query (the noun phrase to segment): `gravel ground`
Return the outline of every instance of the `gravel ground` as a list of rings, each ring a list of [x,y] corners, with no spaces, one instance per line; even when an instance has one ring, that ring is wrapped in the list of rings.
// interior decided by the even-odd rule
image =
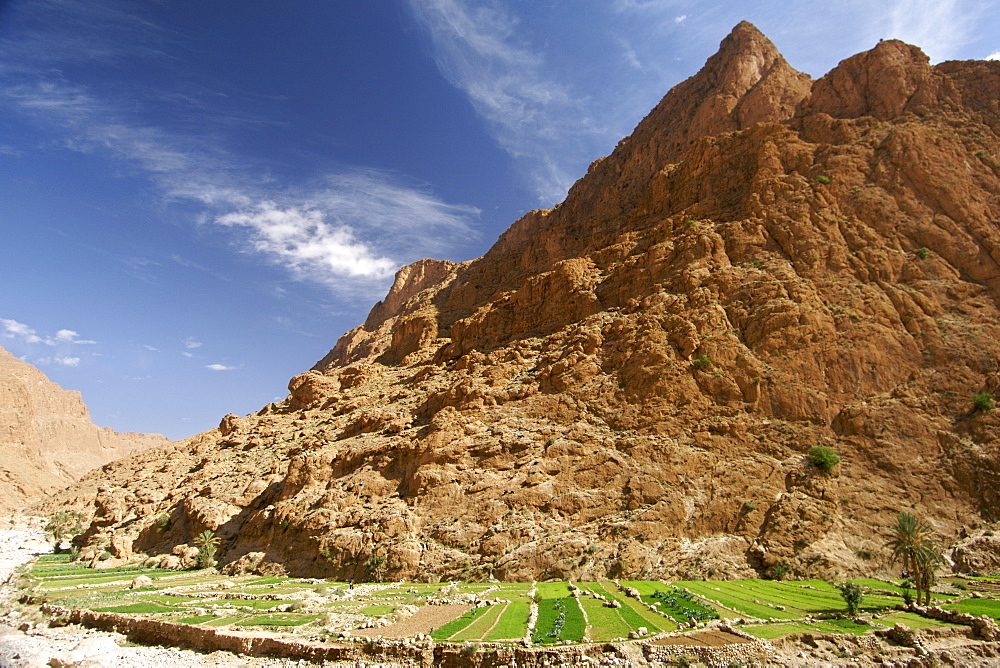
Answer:
[[[45,521],[39,518],[17,517],[12,520],[0,519],[0,631],[0,668],[62,666],[81,668],[158,668],[193,666],[235,667],[241,666],[273,668],[310,665],[306,662],[244,657],[226,652],[202,653],[169,647],[128,645],[124,636],[75,626],[51,628],[43,624],[33,624],[14,608],[14,588],[7,582],[18,567],[32,560],[37,554],[51,552],[52,548],[41,528]],[[26,632],[18,628],[30,625]]]

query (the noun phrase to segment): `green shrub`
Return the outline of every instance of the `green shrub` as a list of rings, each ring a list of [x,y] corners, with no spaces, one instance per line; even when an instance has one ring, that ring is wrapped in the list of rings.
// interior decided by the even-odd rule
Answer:
[[[380,582],[385,574],[386,566],[386,561],[385,557],[378,555],[372,555],[367,564],[367,572],[370,579],[375,582]]]
[[[768,568],[767,578],[773,580],[783,580],[789,570],[789,565],[784,562],[780,562]]]
[[[982,392],[973,395],[972,399],[975,409],[981,412],[990,412],[994,407],[994,403],[992,394],[988,392]]]
[[[816,181],[820,183],[825,185],[830,183],[832,181],[831,180],[828,176],[822,175],[816,177]]]
[[[707,368],[712,365],[712,361],[709,356],[704,355],[692,361],[693,367],[697,370],[702,370]]]
[[[743,505],[743,511],[747,513],[754,511],[757,507],[756,503],[752,501],[746,501]]]
[[[851,617],[857,616],[864,599],[865,591],[863,587],[855,583],[847,582],[836,586],[840,591],[842,597],[847,605],[848,613]]]
[[[157,530],[162,533],[168,531],[171,526],[171,521],[169,516],[167,513],[163,513],[158,516],[157,521]]]
[[[832,448],[825,446],[818,445],[813,447],[808,456],[810,463],[824,471],[825,473],[830,474],[840,461],[839,457]]]
[[[926,247],[922,247],[916,250],[917,256],[921,259],[925,259],[929,256],[929,251]]]

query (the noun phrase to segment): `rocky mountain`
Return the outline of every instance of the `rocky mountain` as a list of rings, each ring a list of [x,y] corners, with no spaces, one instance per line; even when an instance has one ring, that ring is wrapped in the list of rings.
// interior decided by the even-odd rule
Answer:
[[[672,89],[610,156],[597,160],[555,209],[526,213],[482,257],[462,264],[426,259],[400,270],[388,295],[311,370],[290,380],[288,398],[245,417],[226,416],[217,429],[104,467],[58,498],[58,503],[91,507],[96,516],[83,541],[127,552],[165,553],[207,528],[219,533],[222,566],[345,578],[482,578],[515,579],[793,574],[826,577],[880,570],[884,527],[901,510],[917,513],[947,541],[1000,514],[1000,411],[988,411],[990,395],[1000,388],[1000,63],[971,61],[932,65],[918,48],[893,40],[848,59],[816,82],[793,69],[754,26],[741,22],[700,72]],[[814,446],[828,446],[841,458],[830,474],[809,461]]]
[[[89,471],[106,463],[169,441],[159,434],[120,433],[93,425],[79,392],[64,390],[45,376],[41,371],[0,348],[0,448],[6,455],[0,459],[0,512],[7,512],[34,503],[46,495],[66,487]]]

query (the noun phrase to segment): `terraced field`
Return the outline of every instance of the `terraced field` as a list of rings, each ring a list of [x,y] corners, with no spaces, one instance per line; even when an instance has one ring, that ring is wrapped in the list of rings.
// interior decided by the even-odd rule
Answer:
[[[656,582],[652,581],[508,583],[372,583],[356,585],[330,581],[254,576],[229,577],[210,571],[183,572],[135,568],[97,570],[70,563],[65,555],[41,557],[24,579],[34,599],[73,608],[147,616],[183,624],[288,634],[308,640],[324,640],[337,635],[355,637],[406,637],[425,632],[439,641],[459,643],[532,641],[537,644],[604,642],[626,638],[643,628],[648,636],[677,630],[679,625],[721,618],[744,618],[748,632],[760,638],[773,638],[792,633],[864,634],[875,627],[847,619],[810,619],[814,614],[834,615],[847,611],[838,589],[820,580],[779,582],[766,580]],[[875,580],[856,581],[880,592],[867,594],[861,609],[876,616],[873,625],[890,626],[900,621],[913,628],[936,628],[948,625],[893,608],[902,602],[899,585]],[[988,598],[968,598],[947,607],[1000,619],[1000,601]],[[151,579],[147,586],[131,590],[132,581],[141,574]]]
[[[820,580],[794,581],[742,580],[729,582],[717,581],[683,581],[675,583],[677,587],[685,589],[699,596],[713,601],[740,614],[764,620],[797,620],[809,615],[819,614],[846,613],[846,606],[838,590],[830,584]],[[885,595],[867,594],[861,610],[873,611],[894,606],[901,602],[900,598]]]

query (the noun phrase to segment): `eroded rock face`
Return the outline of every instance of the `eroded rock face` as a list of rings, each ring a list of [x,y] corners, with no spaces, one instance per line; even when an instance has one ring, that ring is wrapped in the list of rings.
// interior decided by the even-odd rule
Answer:
[[[900,509],[918,513],[948,539],[981,514],[1000,514],[998,416],[972,410],[971,395],[1000,389],[1000,265],[1000,63],[947,63],[933,68],[917,48],[890,41],[844,62],[816,84],[790,67],[755,27],[739,24],[702,71],[673,89],[613,154],[596,162],[559,207],[525,214],[481,259],[459,264],[423,262],[401,271],[389,297],[310,371],[292,380],[287,400],[155,453],[143,453],[86,478],[62,499],[99,508],[88,541],[128,534],[135,550],[164,554],[209,528],[221,536],[220,564],[279,564],[291,574],[356,578],[488,578],[514,579],[750,575],[781,569],[791,574],[831,577],[871,572],[885,526]],[[835,476],[825,475],[805,456],[814,445],[831,446],[843,459]]]
[[[91,469],[142,450],[169,442],[164,436],[152,434],[118,433],[109,428],[99,428],[91,422],[89,413],[78,392],[64,390],[47,378],[41,371],[0,348],[0,449],[5,454],[0,460],[0,513],[26,506],[47,494],[70,485]]]

